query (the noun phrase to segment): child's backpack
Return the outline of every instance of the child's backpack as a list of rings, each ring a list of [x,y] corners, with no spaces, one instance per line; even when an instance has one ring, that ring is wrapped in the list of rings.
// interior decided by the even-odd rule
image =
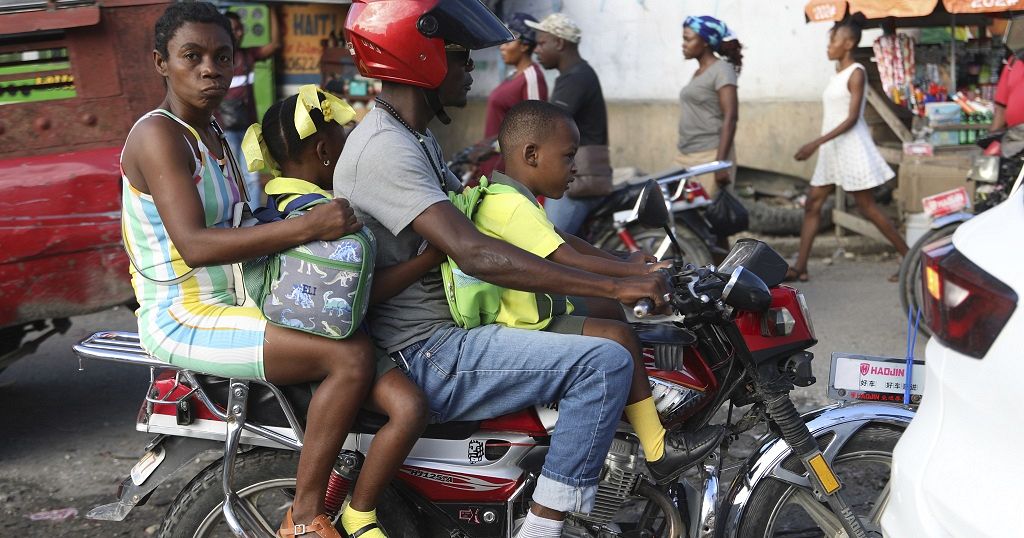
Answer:
[[[461,271],[454,260],[449,257],[440,265],[443,284],[453,320],[459,326],[467,329],[495,322],[501,303],[502,287],[480,280]],[[487,178],[482,177],[479,186],[463,189],[461,193],[448,192],[450,201],[472,221],[483,196],[490,194],[517,193],[515,189],[506,185],[488,182]]]
[[[243,263],[244,287],[270,323],[335,339],[343,339],[352,335],[362,323],[367,310],[376,253],[376,242],[370,231],[364,227],[360,231],[332,241],[315,241],[268,256]],[[261,224],[289,218],[298,218],[315,205],[329,202],[329,199],[319,194],[307,194],[295,198],[281,212],[275,196],[270,196],[266,206],[253,213]]]

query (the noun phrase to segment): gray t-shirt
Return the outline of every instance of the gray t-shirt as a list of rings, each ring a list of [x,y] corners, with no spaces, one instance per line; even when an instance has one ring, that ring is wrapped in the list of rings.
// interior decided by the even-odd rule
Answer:
[[[723,113],[720,106],[718,90],[727,85],[737,85],[737,75],[732,64],[723,60],[717,60],[703,72],[696,76],[680,91],[679,98],[681,111],[678,131],[679,137],[677,146],[680,153],[691,153],[718,148],[720,133],[723,123]]]
[[[334,174],[334,194],[349,199],[359,218],[375,236],[378,244],[377,268],[392,266],[416,256],[424,239],[413,230],[411,222],[430,206],[440,202],[448,203],[447,194],[442,190],[437,168],[445,175],[448,190],[458,190],[462,184],[445,166],[441,148],[428,129],[424,138],[434,166],[416,137],[386,111],[376,108],[369,112],[348,138]],[[435,331],[454,325],[442,285],[440,271],[434,270],[388,301],[370,307],[368,320],[374,340],[390,354],[433,335]]]

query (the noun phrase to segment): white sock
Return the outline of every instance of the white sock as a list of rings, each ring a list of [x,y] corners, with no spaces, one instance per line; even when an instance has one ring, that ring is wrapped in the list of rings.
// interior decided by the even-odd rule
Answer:
[[[564,522],[541,517],[529,511],[525,520],[515,537],[516,538],[558,538],[561,534],[562,527]]]

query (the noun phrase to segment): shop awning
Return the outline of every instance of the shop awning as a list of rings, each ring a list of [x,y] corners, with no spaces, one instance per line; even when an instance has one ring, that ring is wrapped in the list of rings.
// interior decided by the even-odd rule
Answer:
[[[849,13],[862,12],[867,19],[878,19],[890,17],[906,18],[911,17],[925,17],[933,13],[940,0],[810,0],[805,7],[805,16],[809,22],[840,21]],[[999,13],[1018,11],[1024,11],[1024,0],[942,0],[942,4],[946,12],[956,14]]]

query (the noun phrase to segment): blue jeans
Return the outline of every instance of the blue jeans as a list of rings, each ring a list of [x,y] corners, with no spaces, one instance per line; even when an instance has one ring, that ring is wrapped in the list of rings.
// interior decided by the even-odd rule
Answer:
[[[411,345],[404,354],[409,362],[409,376],[426,394],[433,417],[439,421],[482,420],[521,410],[539,404],[558,402],[559,416],[533,498],[535,502],[553,510],[588,512],[592,507],[600,472],[625,404],[633,370],[631,355],[621,345],[606,339],[509,328],[497,324],[467,330],[456,327],[440,330],[423,342]]]
[[[545,211],[549,219],[556,228],[568,234],[577,235],[587,216],[604,198],[600,196],[581,198],[570,198],[567,194],[559,199],[546,199],[544,205]]]
[[[241,145],[245,131],[233,130],[224,130],[225,138],[239,166],[239,170],[243,173],[243,179],[248,195],[250,209],[254,209],[262,205],[263,193],[258,172],[249,172],[241,149]]]

